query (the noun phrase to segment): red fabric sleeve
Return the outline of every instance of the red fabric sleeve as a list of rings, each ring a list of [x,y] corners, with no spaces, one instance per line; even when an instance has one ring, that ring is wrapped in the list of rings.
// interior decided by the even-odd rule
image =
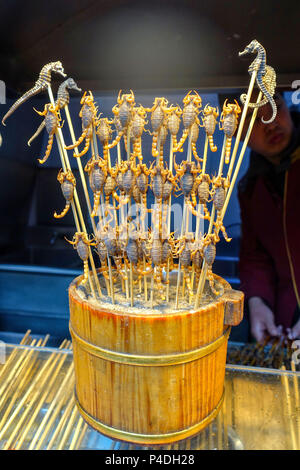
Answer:
[[[265,300],[271,309],[274,309],[275,299],[276,274],[272,260],[257,238],[255,231],[251,223],[251,204],[247,196],[239,194],[240,209],[241,213],[242,231],[240,249],[239,273],[241,284],[240,288],[245,293],[245,301],[251,297],[256,296],[260,297]]]

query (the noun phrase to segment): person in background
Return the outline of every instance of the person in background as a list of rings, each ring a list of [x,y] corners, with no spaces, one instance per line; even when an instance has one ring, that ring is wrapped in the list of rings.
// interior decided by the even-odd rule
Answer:
[[[261,119],[268,120],[272,115],[271,105],[267,104],[259,108],[248,145],[251,150],[249,168],[239,183],[238,192],[241,214],[242,229],[240,251],[239,271],[241,283],[241,289],[244,293],[248,308],[251,333],[256,340],[261,342],[268,336],[278,336],[286,333],[291,340],[300,337],[300,321],[299,317],[300,305],[300,113],[291,113],[281,94],[276,93],[274,97],[277,107],[277,115],[274,121],[265,125]],[[243,138],[250,121],[252,110],[248,109],[242,136]],[[251,102],[255,101],[252,94]]]

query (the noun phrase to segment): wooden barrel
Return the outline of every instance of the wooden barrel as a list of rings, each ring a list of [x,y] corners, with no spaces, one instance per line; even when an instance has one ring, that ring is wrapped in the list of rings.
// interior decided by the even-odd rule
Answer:
[[[226,281],[219,277],[215,276],[224,286],[224,294],[214,302],[197,310],[187,311],[176,311],[166,314],[149,314],[139,310],[119,313],[116,306],[110,310],[98,307],[83,299],[75,289],[81,278],[75,279],[69,288],[70,310],[70,331],[72,335],[76,386],[75,392],[77,405],[82,416],[93,428],[112,438],[142,444],[163,444],[181,440],[196,434],[213,420],[221,407],[224,391],[224,380],[228,337],[231,327],[241,321],[243,313],[243,294],[232,289]]]

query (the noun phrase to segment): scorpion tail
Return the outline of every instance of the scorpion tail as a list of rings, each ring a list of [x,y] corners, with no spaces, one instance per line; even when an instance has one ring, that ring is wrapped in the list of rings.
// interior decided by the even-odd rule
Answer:
[[[225,152],[225,164],[228,164],[230,160],[230,156],[231,148],[232,137],[226,137]]]
[[[90,138],[86,138],[86,142],[84,147],[82,151],[79,153],[78,154],[74,153],[73,156],[77,158],[79,158],[86,154],[90,146],[90,140],[91,140]]]
[[[43,159],[38,159],[39,163],[41,164],[45,163],[49,156],[52,148],[53,140],[53,135],[52,133],[49,137],[48,143],[45,155]]]
[[[215,295],[219,295],[221,293],[215,289],[214,282],[215,282],[213,274],[211,268],[207,270],[207,276],[209,283],[209,285],[212,291]]]
[[[33,135],[28,141],[28,146],[30,146],[33,140],[37,137],[38,137],[38,136],[44,128],[45,126],[45,121],[43,121],[40,125],[37,130]]]
[[[84,260],[84,274],[82,282],[82,284],[86,284],[86,283],[88,280],[89,269],[88,266],[88,261],[86,260]]]
[[[181,149],[186,140],[186,139],[188,135],[188,129],[185,129],[183,132],[182,136],[177,146],[174,150],[174,152],[181,151],[182,151]]]
[[[178,146],[177,138],[176,135],[172,135],[172,141],[173,151],[175,151],[175,150]]]
[[[97,191],[95,194],[94,201],[94,205],[93,210],[91,216],[92,214],[92,217],[98,216],[97,215],[100,199],[100,191]]]
[[[204,160],[200,158],[197,152],[196,148],[196,144],[194,143],[191,144],[192,151],[194,156],[197,161],[201,162]]]
[[[117,145],[120,141],[123,135],[124,131],[120,131],[116,137],[113,142],[110,143],[107,147],[107,149],[110,149]]]
[[[67,213],[70,207],[70,202],[67,202],[64,209],[63,210],[60,214],[54,213],[54,218],[63,218]]]
[[[5,122],[8,117],[12,115],[14,111],[26,101],[37,94],[44,89],[42,88],[44,87],[34,85],[34,87],[29,90],[21,97],[14,103],[2,119],[2,124],[5,125]]]
[[[83,141],[86,136],[87,132],[87,129],[85,129],[82,134],[77,141],[73,144],[65,147],[65,149],[69,150],[79,146]]]
[[[216,152],[217,151],[217,147],[214,143],[213,141],[213,137],[214,136],[210,135],[208,137],[210,148],[212,152]]]
[[[217,228],[219,228],[221,230],[225,240],[228,242],[230,242],[232,239],[229,237],[228,236],[222,221],[222,217],[220,212],[217,217],[216,224]]]
[[[153,135],[152,148],[152,155],[153,157],[157,157],[159,154],[158,150],[157,149],[157,141],[158,135],[156,131]]]

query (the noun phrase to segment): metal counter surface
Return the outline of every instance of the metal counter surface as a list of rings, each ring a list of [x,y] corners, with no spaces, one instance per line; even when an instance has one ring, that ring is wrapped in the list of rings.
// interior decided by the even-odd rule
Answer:
[[[221,411],[213,422],[198,435],[180,442],[165,446],[141,446],[112,440],[95,431],[82,420],[74,401],[74,376],[71,343],[65,340],[59,348],[51,348],[46,346],[48,338],[32,339],[28,331],[20,345],[0,344],[0,449],[42,449],[73,450],[77,449],[122,450],[162,449],[171,450],[232,450],[300,450],[300,419],[299,398],[300,372],[230,365],[226,366],[225,397]]]

